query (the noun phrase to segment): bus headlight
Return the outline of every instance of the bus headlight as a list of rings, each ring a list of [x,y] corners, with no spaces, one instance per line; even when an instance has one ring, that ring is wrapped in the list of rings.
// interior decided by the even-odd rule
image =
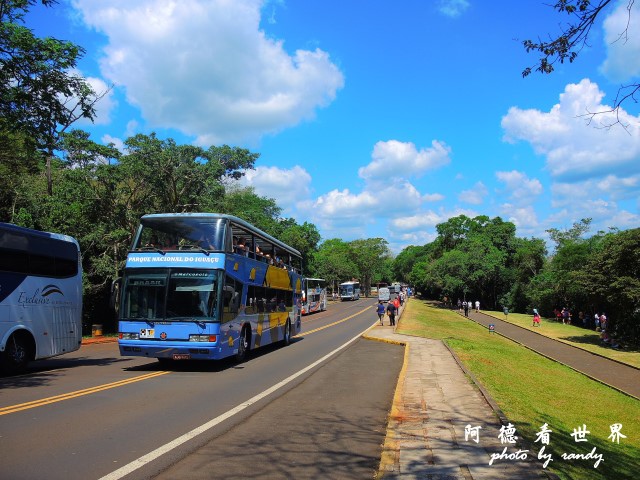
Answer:
[[[192,334],[190,335],[189,336],[189,341],[192,342],[210,342],[215,343],[217,339],[217,335],[199,334]]]
[[[124,340],[138,340],[139,338],[139,334],[137,333],[132,333],[120,332],[119,335],[119,339]]]

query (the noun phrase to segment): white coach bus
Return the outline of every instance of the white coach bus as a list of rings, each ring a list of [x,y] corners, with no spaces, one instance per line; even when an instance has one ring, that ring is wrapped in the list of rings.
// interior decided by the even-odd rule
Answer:
[[[22,371],[29,361],[51,357],[80,349],[82,338],[82,271],[79,244],[74,238],[61,234],[42,232],[6,223],[0,223],[0,371],[6,374],[13,374]]]

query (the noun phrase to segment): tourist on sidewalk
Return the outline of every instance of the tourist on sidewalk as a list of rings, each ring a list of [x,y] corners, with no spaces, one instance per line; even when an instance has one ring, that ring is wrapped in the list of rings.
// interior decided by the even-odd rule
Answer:
[[[389,302],[386,310],[389,317],[390,323],[391,326],[395,326],[396,307],[393,302]]]
[[[376,311],[378,315],[380,323],[380,325],[383,325],[383,319],[385,312],[385,307],[382,300],[381,299],[377,305],[376,310]]]

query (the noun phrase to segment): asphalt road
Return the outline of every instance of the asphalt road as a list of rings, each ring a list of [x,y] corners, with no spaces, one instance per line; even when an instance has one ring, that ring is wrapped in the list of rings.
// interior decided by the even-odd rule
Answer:
[[[348,478],[370,478],[378,465],[388,412],[403,356],[402,347],[357,339],[360,333],[377,320],[371,299],[331,305],[328,311],[303,318],[304,333],[287,348],[268,347],[255,352],[245,363],[222,362],[201,364],[184,363],[171,370],[163,370],[155,360],[119,357],[116,344],[89,345],[62,357],[34,363],[26,375],[0,379],[0,479],[88,479],[105,477],[135,463],[136,467],[126,478],[249,478],[317,478],[321,476]],[[220,463],[208,464],[205,474],[189,461],[214,458]],[[138,460],[159,448],[163,452],[147,463]],[[193,431],[199,432],[171,448],[172,442]],[[355,342],[328,358],[321,360],[351,339]],[[222,418],[208,429],[199,430],[205,423]],[[294,375],[300,375],[279,388],[274,387]],[[317,362],[321,363],[302,374],[298,372]],[[108,478],[124,478],[120,472]]]

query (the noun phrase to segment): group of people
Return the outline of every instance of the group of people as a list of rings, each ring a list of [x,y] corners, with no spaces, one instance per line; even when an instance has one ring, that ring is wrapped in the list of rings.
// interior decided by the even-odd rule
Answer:
[[[459,298],[457,302],[457,307],[460,313],[464,313],[464,315],[468,317],[469,311],[475,307],[476,314],[480,312],[480,301],[476,299],[475,304],[472,300],[466,301],[467,300],[461,301]]]
[[[389,318],[390,326],[395,326],[396,322],[395,321],[396,316],[399,312],[400,308],[404,303],[406,299],[407,293],[404,289],[399,292],[394,299],[389,301],[385,307],[383,300],[379,300],[379,301],[376,307],[376,312],[380,322],[380,326],[384,324],[383,320],[386,312],[386,314]]]
[[[249,256],[250,251],[252,253],[252,257],[283,269],[287,269],[287,266],[281,257],[273,256],[271,254],[262,252],[260,248],[256,243],[255,248],[255,257],[253,257],[253,253],[250,248],[250,244],[243,238],[239,238],[233,237],[233,249],[235,253],[245,256]]]

